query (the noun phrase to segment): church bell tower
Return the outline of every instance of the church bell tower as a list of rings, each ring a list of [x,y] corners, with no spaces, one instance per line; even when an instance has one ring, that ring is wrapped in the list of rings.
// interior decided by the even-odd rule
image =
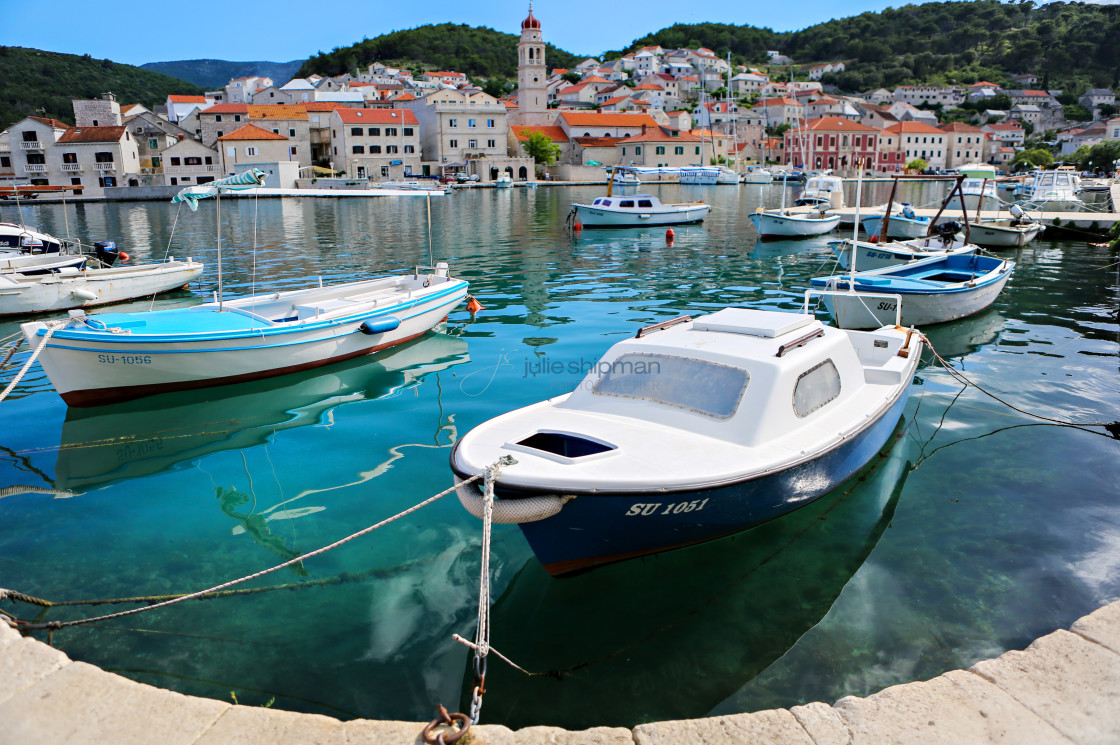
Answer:
[[[521,35],[518,47],[518,100],[517,119],[519,124],[545,125],[549,123],[546,84],[547,73],[545,65],[545,45],[542,39],[540,21],[534,17],[531,2],[528,15],[521,25]]]

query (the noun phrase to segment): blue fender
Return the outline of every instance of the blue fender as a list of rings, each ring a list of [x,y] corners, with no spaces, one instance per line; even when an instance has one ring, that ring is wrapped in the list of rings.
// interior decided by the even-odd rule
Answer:
[[[394,330],[398,328],[400,324],[400,319],[392,316],[368,320],[364,322],[359,326],[359,330],[363,333],[369,335],[374,335]]]

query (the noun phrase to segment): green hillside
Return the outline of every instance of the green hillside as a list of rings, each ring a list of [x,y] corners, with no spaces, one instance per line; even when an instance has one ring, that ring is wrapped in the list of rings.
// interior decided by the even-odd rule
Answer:
[[[428,67],[462,72],[472,77],[492,78],[516,76],[518,35],[499,32],[487,27],[475,27],[448,23],[422,26],[414,29],[396,31],[313,56],[299,69],[298,77],[316,73],[326,76],[338,75],[378,60],[386,64],[424,65]],[[583,58],[546,44],[546,61],[550,67],[572,67]]]
[[[943,2],[912,5],[830,21],[795,32],[779,33],[768,29],[712,23],[674,25],[637,39],[619,54],[656,44],[667,47],[706,46],[722,57],[731,51],[734,62],[764,64],[767,50],[778,50],[792,58],[800,69],[811,64],[844,60],[848,69],[830,79],[842,89],[856,91],[907,84],[970,83],[985,79],[999,83],[1017,72],[1035,72],[1046,87],[1079,90],[1090,87],[1116,87],[1120,68],[1120,6],[1054,2],[1036,6],[1032,1],[1005,3],[994,0],[976,0],[969,2]]]
[[[201,94],[203,89],[184,81],[136,67],[90,57],[42,51],[28,48],[0,46],[0,130],[29,115],[37,115],[73,123],[72,98],[98,98],[105,92],[112,92],[122,104],[140,103],[150,108],[165,101],[168,94]]]
[[[244,62],[209,59],[198,59],[145,63],[141,68],[184,80],[209,90],[217,90],[225,87],[231,79],[248,76],[266,76],[271,78],[279,85],[283,85],[293,77],[303,61],[299,60],[287,62],[249,61]]]

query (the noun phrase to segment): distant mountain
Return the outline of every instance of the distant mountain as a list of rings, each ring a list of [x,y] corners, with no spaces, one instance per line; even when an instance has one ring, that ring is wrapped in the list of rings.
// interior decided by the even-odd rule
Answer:
[[[157,62],[145,63],[140,67],[188,81],[207,90],[216,90],[224,87],[231,79],[248,76],[264,76],[272,78],[277,85],[282,85],[292,78],[303,62],[299,60],[287,62],[251,61],[243,62],[209,59]]]
[[[410,67],[421,65],[438,69],[458,71],[472,77],[516,77],[518,35],[499,32],[490,28],[446,23],[425,25],[412,29],[396,31],[313,56],[302,65],[298,75],[305,77],[313,73],[328,76],[338,75],[376,61]],[[549,67],[572,67],[585,59],[546,43],[545,59]]]
[[[121,104],[141,103],[149,108],[164,103],[168,94],[201,94],[204,90],[188,82],[134,66],[83,56],[49,52],[29,48],[0,46],[0,130],[31,114],[56,119],[69,123],[73,122],[72,98],[97,98],[106,92],[113,92]]]

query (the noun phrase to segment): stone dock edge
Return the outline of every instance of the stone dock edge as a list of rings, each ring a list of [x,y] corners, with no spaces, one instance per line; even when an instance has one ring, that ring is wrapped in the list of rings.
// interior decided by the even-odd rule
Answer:
[[[698,719],[643,724],[633,728],[597,727],[581,731],[539,726],[513,731],[501,725],[476,725],[461,742],[473,745],[675,745],[681,743],[776,745],[947,744],[1061,744],[1110,745],[1120,742],[1120,601],[1113,602],[1076,621],[1069,630],[1059,630],[1035,640],[1025,651],[1015,651],[928,680],[892,686],[865,698],[846,696],[831,706],[818,702],[782,709]],[[0,745],[146,745],[153,742],[165,745],[411,745],[423,742],[419,736],[425,723],[363,720],[341,721],[326,716],[236,705],[216,700],[189,696],[143,684],[72,659],[36,639],[23,637],[0,616]]]

